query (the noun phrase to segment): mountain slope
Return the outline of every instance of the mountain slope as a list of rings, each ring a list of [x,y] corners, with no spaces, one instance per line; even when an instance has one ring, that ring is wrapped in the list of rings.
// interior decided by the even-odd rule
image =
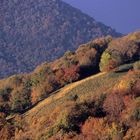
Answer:
[[[71,84],[61,89],[57,93],[53,94],[49,97],[41,102],[33,108],[25,113],[21,115],[16,115],[12,117],[12,122],[16,123],[16,132],[13,138],[18,140],[27,139],[31,140],[36,139],[46,139],[55,140],[60,139],[65,140],[94,139],[96,140],[96,138],[105,140],[106,138],[111,139],[131,139],[138,140],[140,131],[139,126],[139,112],[140,102],[139,93],[136,97],[131,97],[134,92],[138,91],[133,84],[133,91],[124,87],[122,89],[119,93],[117,91],[121,89],[120,86],[127,83],[131,84],[132,80],[139,83],[140,70],[139,72],[122,72],[118,73],[114,72],[106,73],[100,73],[83,80]],[[103,107],[107,99],[108,105],[116,110],[113,111],[117,112],[117,116],[108,114],[104,112]],[[120,108],[122,103],[126,104],[118,114],[117,109]],[[11,118],[7,118],[8,122]],[[110,101],[113,100],[114,104]],[[126,77],[128,81],[126,83]],[[114,93],[115,89],[117,92]],[[123,97],[123,101],[121,100]]]
[[[73,83],[66,86],[62,88],[57,91],[56,91],[53,93],[51,93],[51,96],[42,101],[37,104],[37,106],[36,106],[32,109],[26,112],[24,115],[26,116],[30,115],[29,116],[39,110],[40,110],[46,106],[46,105],[51,103],[64,97],[65,95],[66,97],[68,93],[72,91],[72,90],[77,88],[81,86],[82,85],[84,85],[84,83],[91,81],[89,80],[93,81],[91,80],[96,80],[96,78],[100,77],[105,75],[107,73],[103,72],[105,73],[100,73],[89,77],[79,81]]]
[[[43,132],[43,130],[39,131],[40,128],[44,126],[43,125],[48,124],[44,122],[47,121],[47,120],[49,116],[54,117],[54,113],[58,113],[56,116],[59,116],[59,112],[60,113],[67,108],[68,110],[68,108],[73,106],[74,102],[78,103],[77,104],[84,101],[84,100],[88,102],[89,99],[91,98],[95,98],[95,96],[97,96],[101,95],[102,91],[101,89],[103,89],[103,92],[107,92],[111,87],[115,85],[120,77],[122,77],[123,74],[113,74],[116,76],[112,77],[107,73],[100,73],[96,75],[95,75],[83,80],[71,84],[66,87],[62,88],[59,92],[51,96],[40,103],[32,109],[23,114],[24,121],[28,124],[28,122],[30,126],[29,131],[32,131],[29,133],[36,133],[32,135],[36,135],[38,131],[40,134],[39,133],[40,137],[48,128]],[[38,128],[37,130],[33,131],[32,127]],[[106,84],[104,83],[109,82],[110,80],[111,84]],[[60,112],[59,108],[63,110]],[[97,83],[98,83],[98,87],[100,88],[97,88]],[[74,99],[74,97],[77,97],[77,99]],[[41,118],[39,122],[38,118]],[[48,125],[51,126],[53,126],[53,124]],[[101,81],[102,79],[102,83],[100,82],[98,82]],[[53,113],[48,113],[48,112],[52,112]],[[32,122],[29,121],[32,119]],[[37,121],[36,123],[33,121]],[[45,115],[46,119],[44,117]],[[42,123],[42,126],[41,124],[39,123]],[[47,132],[46,135],[47,137]],[[76,87],[75,85],[76,83]],[[58,108],[58,112],[57,111]]]
[[[64,56],[52,62],[48,63],[44,63],[36,68],[34,71],[28,74],[14,75],[6,79],[0,80],[0,111],[9,114],[9,112],[22,112],[29,109],[43,99],[49,97],[51,93],[65,86],[70,83],[77,81],[94,74],[100,72],[99,68],[106,67],[105,71],[115,70],[116,71],[127,71],[130,69],[139,69],[140,47],[139,41],[140,36],[140,32],[136,32],[121,38],[115,39],[109,36],[97,39],[94,40],[82,45],[74,52],[67,51]],[[113,55],[110,55],[112,51]],[[116,55],[116,51],[118,53],[118,55]],[[117,58],[122,59],[120,64],[120,59]],[[121,67],[122,64],[126,64]],[[123,46],[121,45],[123,41]],[[117,48],[115,46],[116,44]],[[116,50],[121,50],[117,51]]]
[[[0,139],[10,140],[13,139],[17,140],[30,139],[28,140],[41,139],[50,139],[55,140],[59,139],[66,140],[71,140],[100,139],[104,140],[109,139],[113,140],[115,139],[119,140],[123,139],[126,140],[130,139],[139,140],[140,130],[140,59],[140,32],[136,32],[129,35],[116,39],[114,39],[109,36],[97,39],[94,40],[82,45],[74,52],[67,51],[64,56],[53,62],[43,64],[37,67],[32,73],[19,75],[14,75],[6,79],[0,80]],[[99,65],[107,69],[102,70],[106,72],[99,73]],[[123,59],[121,63],[118,57]],[[92,75],[94,75],[87,78],[85,77]]]
[[[0,111],[5,112],[21,112],[26,110],[33,106],[41,100],[49,96],[52,92],[57,90],[66,85],[73,82],[84,78],[99,71],[99,67],[98,67],[100,60],[100,58],[103,52],[112,38],[110,37],[106,37],[102,38],[96,39],[86,44],[81,45],[75,52],[69,52],[69,51],[64,54],[64,56],[53,62],[48,63],[44,63],[36,68],[32,73],[19,75],[14,75],[8,78],[6,78],[2,80],[0,80],[0,101],[1,99],[0,107]]]
[[[53,60],[59,57],[67,50],[75,50],[79,45],[92,39],[97,37],[106,35],[119,36],[120,34],[116,32],[109,27],[108,27],[103,24],[96,21],[92,18],[83,13],[82,12],[59,0],[26,0],[22,1],[16,0],[2,0],[0,3],[1,10],[0,8],[0,67],[1,65],[0,73],[0,77],[5,77],[16,73],[27,72],[32,70],[39,64],[45,61]]]

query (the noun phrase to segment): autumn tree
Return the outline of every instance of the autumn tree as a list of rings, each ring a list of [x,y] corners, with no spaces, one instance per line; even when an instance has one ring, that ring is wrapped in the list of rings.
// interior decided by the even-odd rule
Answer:
[[[107,49],[103,52],[103,54],[101,58],[100,65],[100,69],[101,71],[105,71],[108,70],[113,69],[121,65],[122,64],[129,63],[127,62],[132,62],[138,60],[139,60],[140,55],[139,50],[140,52],[139,46],[137,42],[138,42],[139,35],[134,33],[135,34],[131,34],[127,36],[125,36],[121,38],[115,39],[110,42]],[[139,64],[137,64],[139,63],[135,64],[135,68],[137,69],[139,68]]]
[[[108,115],[110,119],[110,120],[114,121],[119,119],[120,115],[120,114],[125,107],[122,95],[121,95],[118,93],[112,93],[108,95],[105,100],[103,106],[104,109]]]
[[[10,103],[11,105],[11,109],[14,111],[21,111],[25,109],[30,106],[31,102],[30,101],[30,91],[27,89],[23,87],[19,87],[21,88],[18,88],[11,93]]]
[[[102,56],[101,57],[100,67],[100,71],[108,71],[115,68],[116,67],[121,64],[121,57],[118,55],[111,54],[110,52],[104,52]]]

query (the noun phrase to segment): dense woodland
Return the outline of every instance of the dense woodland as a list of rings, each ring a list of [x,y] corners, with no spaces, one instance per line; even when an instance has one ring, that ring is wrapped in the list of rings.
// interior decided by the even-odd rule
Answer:
[[[76,49],[79,45],[88,41],[94,38],[103,36],[108,35],[117,36],[121,35],[109,27],[108,27],[103,24],[96,21],[92,18],[78,10],[63,2],[59,0],[1,0],[0,3],[0,67],[1,65],[0,72],[0,78],[6,77],[10,75],[20,73],[32,71],[35,67],[43,62],[53,60],[61,56],[68,50],[72,51]]]
[[[47,139],[58,140],[56,139],[73,140],[97,140],[95,139],[108,140],[139,140],[140,134],[140,48],[140,32],[136,32],[120,38],[114,38],[110,36],[105,37],[93,40],[80,46],[75,52],[67,51],[64,56],[50,63],[44,63],[36,68],[33,72],[26,74],[14,75],[0,81],[0,138],[8,140],[13,139],[22,140],[27,139],[31,140],[38,139]],[[82,81],[74,87],[74,82],[95,74],[96,75],[82,82]]]

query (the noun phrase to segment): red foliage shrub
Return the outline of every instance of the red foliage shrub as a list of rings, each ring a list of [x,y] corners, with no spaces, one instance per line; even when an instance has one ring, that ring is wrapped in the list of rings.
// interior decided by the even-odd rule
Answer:
[[[78,80],[79,76],[78,71],[79,73],[79,67],[75,65],[70,66],[72,67],[64,68],[64,71],[63,69],[64,74],[63,77],[64,75],[64,80],[69,83],[70,82]]]
[[[120,114],[125,107],[124,101],[123,100],[123,96],[121,94],[117,93],[112,93],[110,94],[109,94],[105,100],[104,104],[103,105],[104,110],[107,112],[108,116],[110,119],[110,120],[115,121],[117,121],[119,119],[120,115]]]

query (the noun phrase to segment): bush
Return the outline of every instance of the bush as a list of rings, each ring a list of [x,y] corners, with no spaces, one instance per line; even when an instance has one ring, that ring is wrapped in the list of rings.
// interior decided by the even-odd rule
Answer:
[[[53,125],[49,131],[48,132],[48,136],[46,137],[50,137],[60,131],[64,133],[75,132],[75,133],[79,133],[80,131],[80,125],[92,114],[90,109],[93,107],[94,107],[94,103],[91,102],[89,103],[84,102],[86,103],[82,103],[74,104],[72,107],[68,108],[64,109],[66,110],[61,111],[57,118],[57,120],[55,122],[54,127]]]
[[[70,112],[68,112],[65,114],[61,114],[59,117],[60,121],[59,119],[59,128],[63,130],[64,132],[68,132],[72,131],[79,132],[80,130],[80,123],[84,122],[88,117],[89,115],[88,104],[76,104],[75,107],[70,110]]]
[[[81,52],[79,55],[78,53],[79,57],[79,63],[81,67],[86,67],[93,66],[97,66],[95,65],[99,62],[97,62],[98,60],[98,56],[100,56],[96,54],[100,52],[95,51],[97,50],[93,48],[88,48],[90,49],[85,51],[87,52]]]
[[[105,51],[101,57],[100,67],[100,71],[104,71],[108,70],[109,60],[111,59],[111,55],[108,53],[106,52]]]
[[[130,95],[132,97],[136,98],[140,96],[140,72],[138,71],[128,71],[127,74],[126,74],[119,80],[118,84],[115,85],[114,90],[118,92],[123,95]]]
[[[64,76],[63,74],[64,81],[67,83],[70,83],[74,81],[78,80],[79,76],[78,71],[79,73],[79,67],[74,65],[72,65],[72,66],[68,68],[64,68],[63,70],[64,74],[63,72]]]
[[[134,109],[136,110],[133,110],[130,118],[133,120],[138,121],[140,121],[140,106],[136,108]]]
[[[132,34],[131,35],[125,36],[124,37],[112,40],[109,44],[108,47],[103,54],[101,59],[100,68],[101,71],[105,71],[109,70],[113,68],[115,68],[122,64],[133,62],[139,60],[139,55],[140,57],[139,50],[139,46],[137,42],[138,37],[135,36],[137,35]]]
[[[113,56],[110,52],[106,52],[106,50],[101,57],[101,60],[99,65],[100,67],[100,71],[108,71],[115,68],[121,64],[121,57],[120,56],[116,54],[115,56],[113,53]]]
[[[18,89],[13,91],[11,94],[10,102],[11,106],[11,110],[18,112],[22,111],[30,106],[31,103],[30,98],[30,91],[24,88],[19,87],[21,88]]]
[[[9,104],[10,94],[12,91],[12,89],[8,87],[4,87],[6,88],[0,90],[0,112],[6,112],[4,111],[9,110]]]
[[[101,94],[99,98],[97,99],[96,100],[94,105],[94,109],[93,116],[95,117],[99,117],[100,118],[105,116],[106,114],[103,109],[103,104],[105,100],[106,96],[105,94]]]
[[[39,84],[38,85],[38,86],[33,88],[31,94],[31,100],[32,104],[34,104],[43,99],[47,97],[48,97],[48,96],[54,89],[52,84],[50,82],[49,84],[47,80],[46,82]]]
[[[107,112],[108,116],[111,121],[118,121],[120,116],[120,114],[125,107],[122,95],[121,95],[118,93],[113,93],[109,94],[105,100],[104,104],[103,105],[104,110]]]
[[[12,86],[16,87],[15,88],[20,86],[22,82],[22,78],[24,78],[20,75],[14,75],[9,78],[9,83],[13,85]]]
[[[9,99],[9,94],[11,93],[12,89],[8,87],[5,88],[0,90],[0,95],[3,100],[4,101],[8,101]]]
[[[133,66],[134,70],[140,70],[140,61],[136,61],[138,62],[135,62]]]

